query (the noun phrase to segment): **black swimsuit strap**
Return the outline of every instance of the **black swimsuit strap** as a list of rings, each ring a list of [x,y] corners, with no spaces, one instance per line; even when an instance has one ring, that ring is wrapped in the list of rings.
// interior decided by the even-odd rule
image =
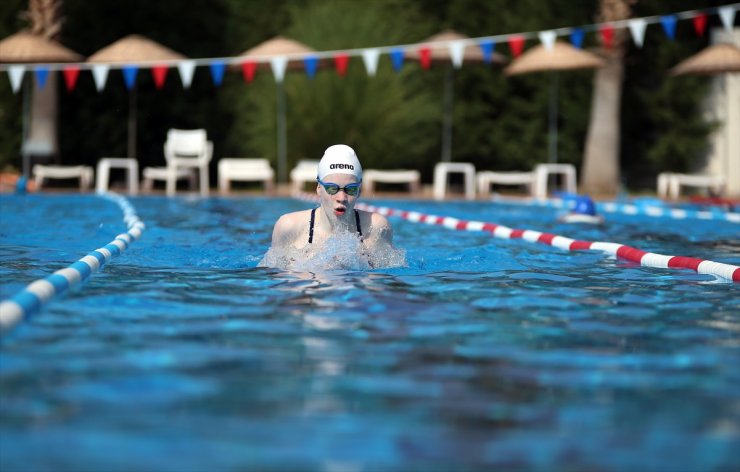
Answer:
[[[360,216],[358,210],[355,209],[354,212],[355,212],[356,226],[360,237],[362,237],[362,233],[360,223]]]
[[[311,212],[308,243],[312,244],[314,229],[315,219],[315,215],[317,208],[312,208]],[[358,210],[354,209],[355,215],[357,230],[360,237],[362,236],[360,221],[360,216]]]
[[[308,244],[312,244],[313,235],[314,229],[314,225],[316,208],[313,208],[311,212],[310,223]]]

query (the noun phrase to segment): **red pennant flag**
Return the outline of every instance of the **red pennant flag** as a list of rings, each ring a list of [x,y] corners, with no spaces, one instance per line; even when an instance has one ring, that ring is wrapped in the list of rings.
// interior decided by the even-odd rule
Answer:
[[[423,47],[419,49],[420,59],[421,65],[423,69],[429,69],[431,65],[431,49],[428,47]]]
[[[334,57],[335,66],[338,74],[343,77],[346,73],[348,67],[349,57],[347,54],[341,53]]]
[[[251,82],[254,78],[256,70],[257,63],[250,61],[245,61],[242,65],[242,71],[245,82]]]
[[[707,15],[704,13],[700,13],[693,18],[693,25],[697,35],[703,37],[706,29],[707,21]]]
[[[515,58],[521,55],[524,46],[525,40],[524,36],[514,35],[508,38],[508,43],[510,50],[512,54]]]
[[[603,44],[605,48],[609,49],[613,46],[613,42],[614,36],[615,31],[613,26],[609,24],[605,24],[601,27],[600,31],[602,38]]]
[[[159,65],[158,66],[154,66],[151,70],[152,75],[157,89],[161,89],[165,82],[168,71],[168,66]]]
[[[71,92],[75,87],[78,76],[80,71],[79,67],[73,66],[68,66],[63,69],[63,73],[66,86],[68,92]]]

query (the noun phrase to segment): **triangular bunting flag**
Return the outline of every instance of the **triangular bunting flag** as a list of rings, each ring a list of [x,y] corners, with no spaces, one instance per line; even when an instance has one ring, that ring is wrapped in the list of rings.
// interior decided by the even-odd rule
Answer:
[[[319,60],[317,56],[308,56],[304,58],[304,66],[306,73],[309,78],[313,78],[317,71]]]
[[[79,76],[80,68],[76,66],[65,66],[62,71],[67,91],[70,92],[75,88],[78,77]]]
[[[394,48],[390,53],[391,58],[394,70],[398,72],[402,69],[404,60],[404,51],[400,48]]]
[[[455,68],[459,68],[462,66],[464,57],[464,52],[466,45],[464,41],[452,41],[448,46],[451,59],[452,63]]]
[[[215,86],[219,86],[222,84],[226,66],[223,61],[214,61],[210,63],[209,67],[211,74],[212,79]]]
[[[349,60],[349,56],[345,53],[339,53],[334,57],[334,61],[337,72],[339,76],[344,77],[346,73],[348,66]]]
[[[585,31],[581,28],[573,28],[571,31],[571,43],[575,48],[582,49],[585,35]]]
[[[661,17],[660,20],[665,33],[669,39],[673,40],[675,39],[675,35],[677,19],[676,15],[667,15]]]
[[[720,18],[724,27],[727,32],[731,32],[733,28],[734,19],[735,15],[735,7],[731,6],[727,6],[723,7],[719,7],[718,11]]]
[[[380,53],[379,49],[367,49],[362,51],[363,62],[364,62],[368,75],[375,76],[377,70],[377,66]]]
[[[9,81],[10,80],[13,93],[17,93],[20,89],[25,71],[25,66],[19,65],[11,65],[8,68]]]
[[[548,30],[550,31],[542,31],[538,33],[538,36],[545,49],[550,50],[553,48],[557,35],[555,31]]]
[[[484,40],[479,43],[479,47],[480,47],[483,54],[485,64],[486,63],[490,63],[492,60],[492,55],[495,48],[495,42],[491,40]]]
[[[614,27],[610,24],[605,24],[600,27],[600,31],[602,39],[603,44],[605,48],[610,49],[613,45],[614,31],[615,33]]]
[[[151,72],[155,83],[155,87],[158,89],[162,88],[165,82],[168,71],[168,67],[163,65],[160,65],[152,67]]]
[[[183,86],[185,89],[189,89],[191,85],[194,74],[194,71],[196,66],[195,61],[189,60],[179,62],[177,67],[180,75]]]
[[[252,61],[245,61],[242,65],[242,72],[245,82],[251,82],[254,78],[257,66],[257,63]]]
[[[138,73],[138,66],[134,65],[127,65],[122,68],[123,73],[126,86],[129,91],[135,86],[137,73]]]
[[[638,47],[642,48],[644,44],[644,39],[647,23],[645,19],[641,18],[636,18],[628,21],[628,25],[633,41]]]
[[[524,36],[517,35],[513,35],[508,37],[508,42],[510,50],[514,58],[519,57],[523,51],[525,40]]]
[[[418,50],[420,58],[420,62],[423,69],[429,69],[431,65],[431,48],[424,46],[426,47],[422,47]]]
[[[701,12],[695,16],[692,20],[694,28],[696,33],[698,37],[703,37],[705,33],[707,24],[707,15]]]
[[[35,69],[36,82],[40,89],[44,89],[49,73],[49,68],[43,66]]]
[[[271,68],[276,81],[277,82],[282,82],[284,77],[287,64],[287,58],[284,56],[278,56],[270,59]]]
[[[105,64],[97,64],[92,66],[92,72],[97,91],[99,92],[104,89],[106,84],[109,71],[109,66]]]

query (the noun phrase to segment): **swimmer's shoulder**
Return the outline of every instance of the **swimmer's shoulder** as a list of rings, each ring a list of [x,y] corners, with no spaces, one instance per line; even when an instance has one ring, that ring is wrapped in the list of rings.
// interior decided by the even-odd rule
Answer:
[[[373,235],[384,235],[390,233],[392,234],[392,227],[386,217],[378,213],[359,210],[361,213],[361,224],[365,227],[369,227]]]
[[[293,232],[298,229],[301,229],[309,223],[311,210],[303,210],[284,214],[276,221],[275,228],[282,231]]]

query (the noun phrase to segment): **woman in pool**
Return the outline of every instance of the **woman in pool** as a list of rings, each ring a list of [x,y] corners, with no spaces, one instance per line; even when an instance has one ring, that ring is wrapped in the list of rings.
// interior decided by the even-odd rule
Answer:
[[[328,147],[318,165],[317,180],[317,194],[319,198],[319,206],[313,209],[289,213],[280,217],[275,224],[272,236],[272,246],[260,264],[283,268],[322,269],[343,268],[360,269],[403,265],[403,255],[392,246],[392,227],[384,216],[354,208],[361,192],[362,168],[353,148],[339,144]]]

